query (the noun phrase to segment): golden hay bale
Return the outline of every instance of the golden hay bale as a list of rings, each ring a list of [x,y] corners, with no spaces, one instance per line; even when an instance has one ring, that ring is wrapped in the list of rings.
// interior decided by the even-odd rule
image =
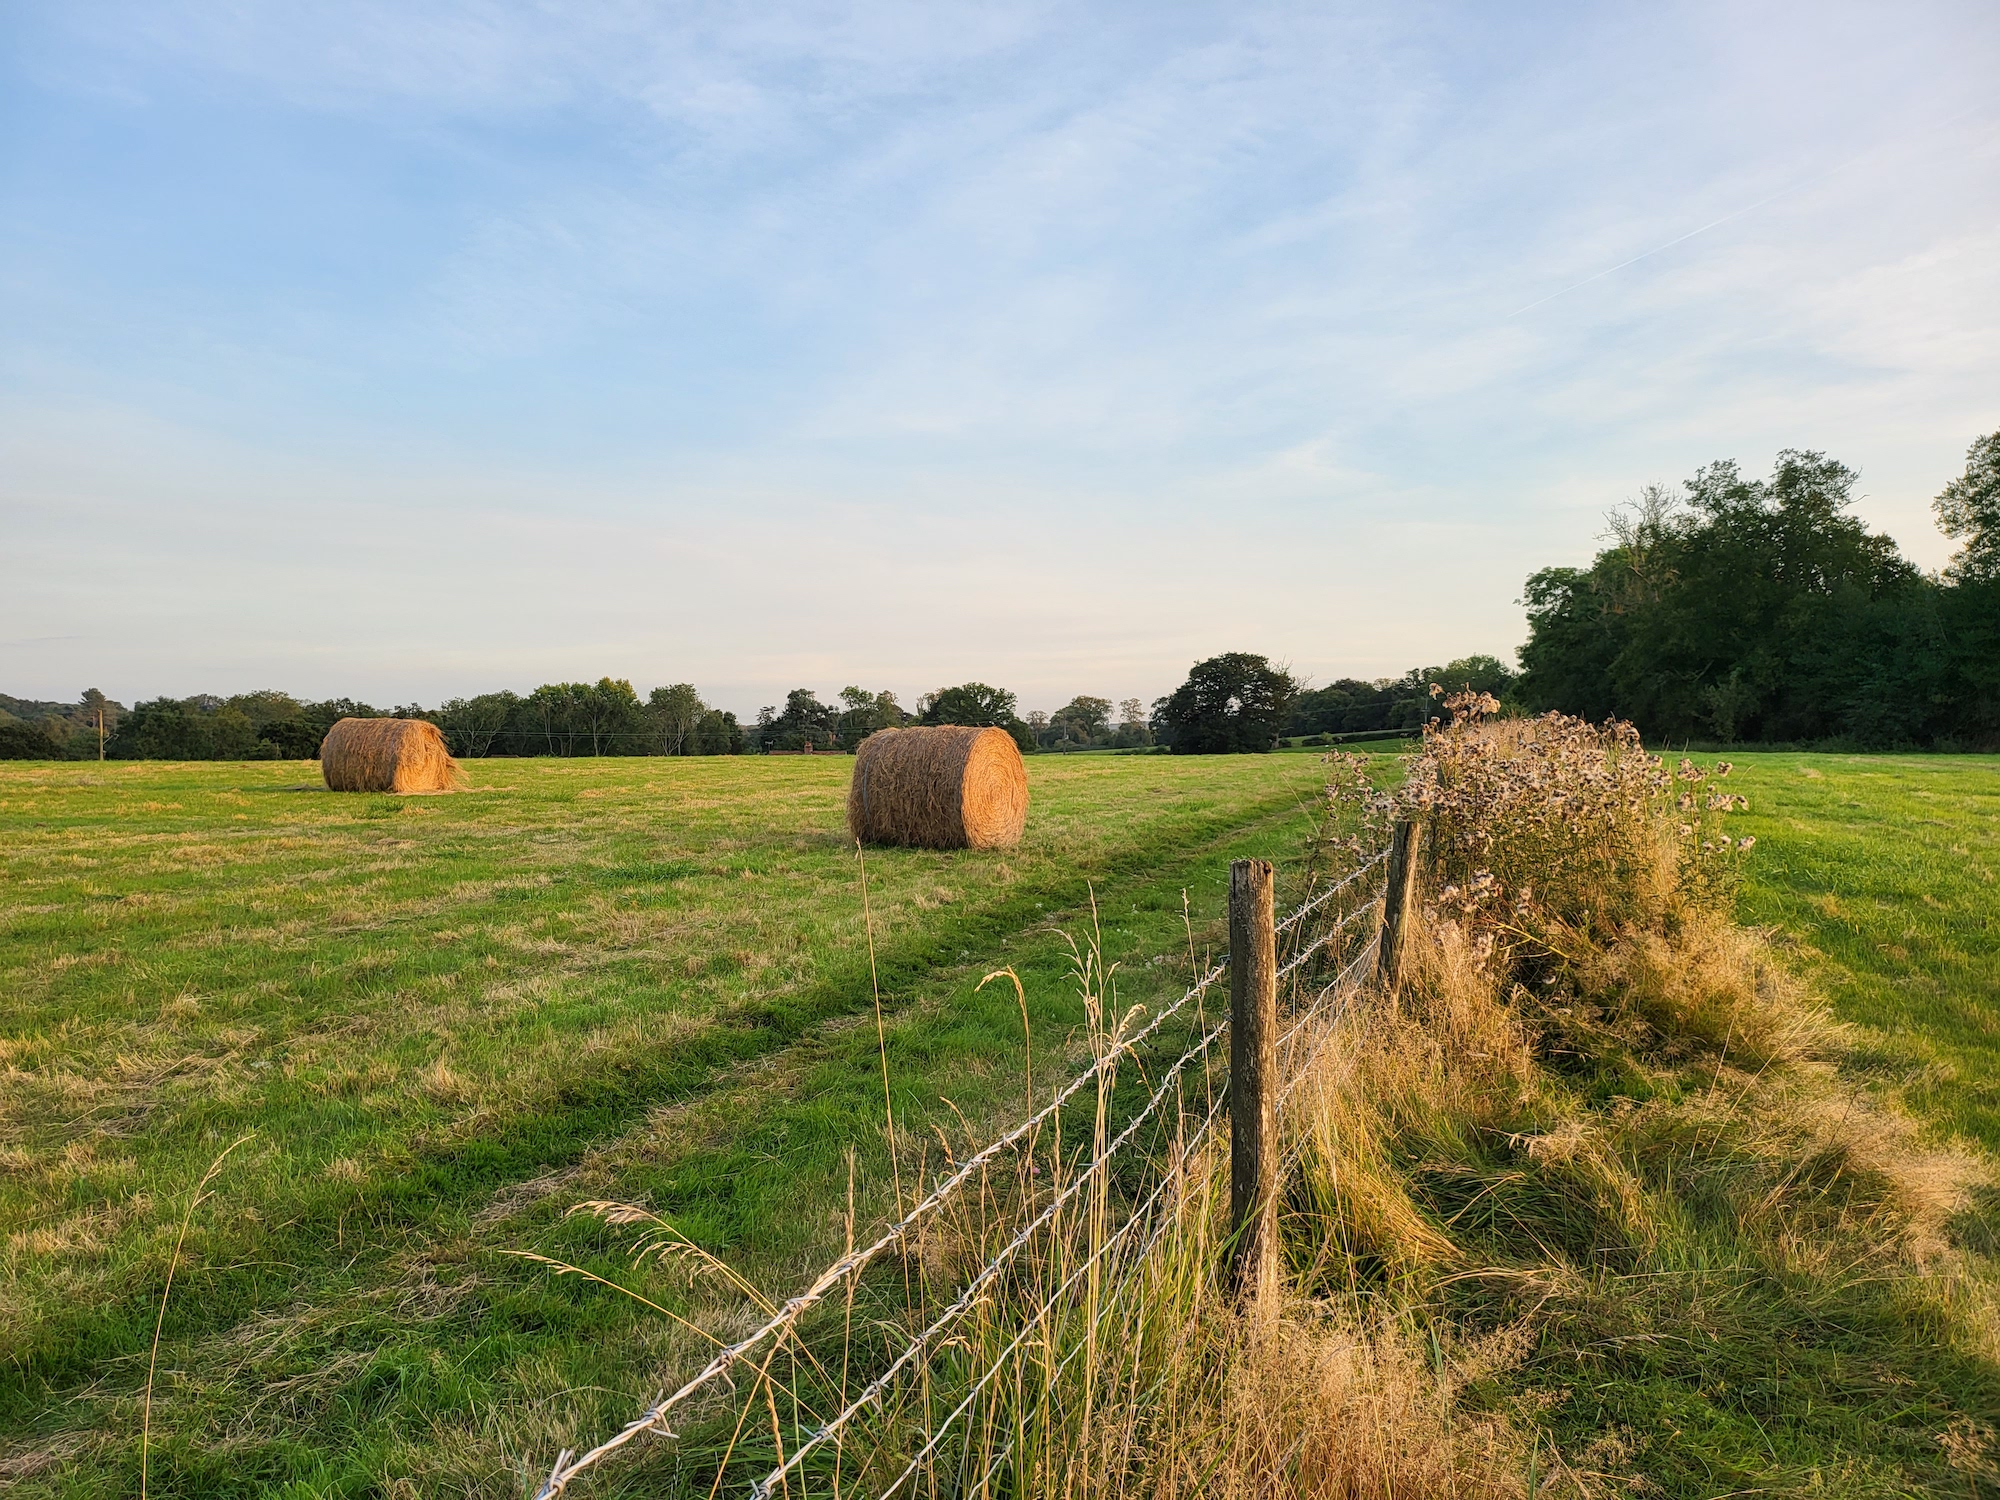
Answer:
[[[462,782],[461,774],[440,730],[428,721],[390,718],[343,718],[333,725],[319,748],[323,775],[329,790],[410,793],[453,791]]]
[[[882,730],[868,736],[859,746],[848,798],[848,826],[860,842],[941,849],[1010,847],[1021,839],[1029,801],[1025,768],[1014,739],[1003,729],[941,726]]]

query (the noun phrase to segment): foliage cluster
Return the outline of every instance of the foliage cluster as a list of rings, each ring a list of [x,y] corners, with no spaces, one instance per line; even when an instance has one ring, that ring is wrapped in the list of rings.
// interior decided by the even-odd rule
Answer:
[[[2000,433],[1973,444],[1966,473],[1938,499],[1940,520],[1965,546],[1943,578],[1926,576],[1900,556],[1891,538],[1870,531],[1850,513],[1857,473],[1820,453],[1781,452],[1769,481],[1745,478],[1733,462],[1711,463],[1675,493],[1656,485],[1613,520],[1610,544],[1587,568],[1546,568],[1529,578],[1525,591],[1531,634],[1521,651],[1520,701],[1530,709],[1558,709],[1592,719],[1627,718],[1650,739],[1711,738],[1722,741],[1845,741],[1864,746],[1977,744],[2000,734]]]
[[[1155,743],[1144,702],[1137,698],[1125,698],[1116,705],[1117,723],[1112,722],[1114,707],[1110,699],[1080,694],[1055,712],[1032,711],[1025,718],[1036,745],[1043,750],[1061,753],[1083,750],[1142,749]]]
[[[502,755],[677,755],[742,753],[745,738],[732,713],[709,708],[689,683],[657,688],[642,702],[629,682],[606,678],[594,683],[548,683],[523,696],[508,690],[448,700],[434,710],[413,703],[386,710],[352,699],[304,700],[270,689],[222,698],[211,695],[144,700],[128,711],[112,703],[107,718],[116,727],[106,749],[111,758],[155,760],[294,760],[314,757],[327,730],[340,718],[393,716],[425,719],[440,725],[456,757],[473,758]],[[0,724],[0,758],[82,758],[96,755],[94,689],[79,705],[66,706],[65,728],[66,738],[54,741],[55,755],[39,740],[26,747],[37,754],[7,754],[11,726]]]
[[[918,701],[918,722],[928,725],[958,725],[974,727],[997,727],[1006,730],[1023,750],[1035,749],[1034,737],[1017,710],[1017,699],[1014,693],[978,682],[969,682],[924,695]]]
[[[792,689],[782,710],[770,705],[759,712],[750,748],[766,751],[853,751],[870,733],[911,724],[1005,728],[1025,751],[1036,747],[1029,725],[1018,716],[1016,695],[975,681],[922,694],[913,713],[903,708],[893,692],[850,686],[840,692],[837,707],[822,703],[811,688]]]
[[[300,759],[313,757],[327,729],[340,717],[392,714],[436,722],[459,758],[504,756],[704,755],[755,752],[852,751],[870,732],[912,723],[1005,727],[1024,751],[1139,750],[1157,745],[1186,754],[1268,750],[1281,736],[1414,728],[1441,712],[1425,694],[1431,683],[1494,693],[1507,692],[1514,675],[1492,656],[1475,656],[1369,683],[1349,678],[1309,691],[1262,656],[1231,653],[1197,664],[1177,693],[1153,703],[1079,695],[1057,710],[1020,713],[1015,694],[977,681],[935,690],[907,711],[893,693],[849,685],[829,705],[812,688],[798,687],[747,725],[705,703],[692,683],[655,687],[643,701],[628,680],[547,683],[524,695],[507,690],[449,699],[434,709],[411,703],[386,710],[345,698],[313,701],[274,691],[145,700],[129,711],[92,689],[73,705],[0,697],[0,759],[62,759],[95,756],[97,711],[102,706],[113,758],[174,760]]]
[[[733,714],[708,707],[690,683],[656,687],[643,702],[628,681],[606,677],[595,683],[546,683],[524,697],[505,691],[448,700],[435,712],[399,708],[402,716],[430,718],[441,726],[456,753],[474,757],[492,755],[704,755],[742,753],[744,737]]]
[[[0,693],[0,760],[54,760],[95,758],[100,746],[100,729],[105,736],[113,734],[128,710],[95,688],[86,690],[75,704],[20,699]]]
[[[1154,702],[1150,736],[1177,753],[1253,753],[1272,749],[1281,739],[1297,737],[1309,744],[1325,744],[1333,734],[1413,731],[1444,716],[1435,689],[1507,696],[1519,675],[1491,655],[1471,655],[1438,667],[1413,668],[1399,677],[1367,681],[1344,677],[1320,688],[1307,688],[1286,669],[1257,654],[1229,653],[1194,664],[1185,683],[1173,694]],[[1130,728],[1137,704],[1125,704]]]
[[[1492,722],[1500,706],[1490,695],[1465,693],[1443,698],[1451,719],[1426,725],[1424,744],[1396,798],[1399,808],[1423,821],[1441,906],[1487,935],[1547,956],[1611,940],[1633,923],[1656,926],[1671,922],[1677,904],[1697,897],[1717,911],[1734,892],[1736,858],[1755,843],[1723,832],[1721,818],[1748,807],[1747,799],[1718,785],[1733,769],[1726,760],[1706,769],[1683,757],[1675,769],[1646,751],[1634,727],[1616,720],[1598,726],[1560,714]]]
[[[1300,685],[1287,669],[1257,654],[1230,652],[1195,663],[1182,686],[1153,704],[1151,726],[1156,739],[1176,754],[1268,753],[1284,731]]]
[[[1320,688],[1301,690],[1293,702],[1284,735],[1308,737],[1323,734],[1414,731],[1443,714],[1430,689],[1439,684],[1451,692],[1472,691],[1506,699],[1519,675],[1492,655],[1472,655],[1441,666],[1413,668],[1399,677],[1367,681],[1345,677]]]

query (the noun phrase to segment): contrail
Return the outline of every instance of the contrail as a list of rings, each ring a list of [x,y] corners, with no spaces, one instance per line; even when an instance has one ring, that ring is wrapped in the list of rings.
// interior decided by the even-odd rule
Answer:
[[[1562,288],[1509,313],[1507,317],[1512,318],[1673,247],[1753,211],[1806,184],[1802,182],[1780,190],[1754,203],[1734,211],[1618,264]]]
[[[1911,132],[1901,138],[1877,144],[1819,173],[1809,175],[1758,200],[1618,264],[1575,282],[1521,307],[1505,316],[1510,319],[1696,237],[1764,206],[1791,193],[1834,176],[1874,153],[1905,141],[1946,130],[1977,112],[1968,110],[1937,125]]]

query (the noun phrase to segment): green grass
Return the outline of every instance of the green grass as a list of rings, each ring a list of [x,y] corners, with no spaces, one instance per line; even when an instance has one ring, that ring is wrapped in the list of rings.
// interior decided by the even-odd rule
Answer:
[[[1746,920],[1771,925],[1794,944],[1800,964],[1843,1018],[1870,1027],[1915,1070],[1906,1087],[1907,1102],[1940,1126],[2000,1153],[2000,756],[1883,756],[1737,754],[1731,786],[1751,797],[1751,809],[1731,822],[1760,841],[1749,860],[1742,910]]]
[[[533,1249],[615,1273],[621,1237],[562,1215],[593,1196],[645,1200],[775,1295],[793,1288],[840,1246],[851,1148],[865,1224],[890,1213],[892,1193],[855,857],[840,831],[845,759],[475,763],[473,791],[447,798],[331,797],[298,765],[0,767],[0,1478],[25,1495],[136,1493],[139,1406],[154,1315],[186,1194],[219,1150],[251,1131],[196,1216],[161,1345],[150,1490],[159,1495],[512,1495],[561,1448],[603,1436],[702,1346],[622,1297],[501,1253]],[[1099,755],[1032,759],[1033,813],[1025,845],[1004,855],[869,854],[870,891],[903,1150],[981,1135],[1022,1109],[1021,1020],[1010,985],[973,988],[988,969],[1011,963],[1027,984],[1038,1084],[1077,1065],[1079,1016],[1060,931],[1081,929],[1094,887],[1124,1001],[1153,1002],[1184,983],[1183,888],[1200,944],[1215,944],[1228,858],[1294,851],[1318,777],[1315,755],[1216,759]],[[1742,754],[1733,786],[1752,798],[1746,916],[1781,927],[1843,1016],[1879,1031],[1936,1128],[2000,1148],[1998,760]],[[1907,1351],[1862,1368],[1835,1347],[1798,1356],[1799,1380],[1724,1400],[1800,1326],[1717,1273],[1710,1300],[1724,1344],[1684,1360],[1610,1366],[1620,1389],[1589,1393],[1605,1425],[1670,1423],[1671,1493],[1702,1494],[1702,1469],[1751,1474],[1766,1440],[1796,1466],[1869,1440],[1918,1361]],[[646,1293],[701,1319],[733,1299],[654,1275]],[[597,1484],[591,1494],[651,1493],[661,1471],[648,1465]],[[1867,1418],[1841,1416],[1840,1381],[1869,1379]],[[1728,1346],[1730,1298],[1771,1321]]]
[[[1976,1173],[1970,1207],[1953,1221],[1951,1239],[1969,1256],[1967,1277],[1947,1292],[1918,1279],[1832,1265],[1804,1268],[1759,1248],[1717,1184],[1746,1169],[1757,1130],[1721,1119],[1686,1139],[1634,1129],[1626,1153],[1646,1191],[1675,1206],[1634,1276],[1592,1270],[1588,1291],[1540,1341],[1523,1383],[1549,1406],[1548,1425],[1572,1454],[1602,1444],[1666,1494],[1988,1495],[2000,1493],[1991,1429],[2000,1401],[1992,1328],[2000,1222],[1990,1163]],[[1728,787],[1750,797],[1750,811],[1730,817],[1731,832],[1756,836],[1738,909],[1745,920],[1768,926],[1780,950],[1855,1031],[1853,1051],[1826,1088],[1857,1101],[1885,1088],[1940,1142],[2000,1149],[2000,758],[1737,753]],[[1619,1134],[1632,1100],[1708,1102],[1716,1079],[1746,1100],[1758,1097],[1757,1078],[1704,1056],[1674,1068],[1634,1067],[1612,1049],[1592,1058],[1572,1081],[1595,1129]],[[1950,1464],[1948,1436],[1984,1433],[1984,1455]],[[1787,1181],[1817,1171],[1802,1149]]]
[[[870,1008],[871,986],[855,856],[841,831],[845,759],[482,762],[468,794],[426,799],[326,795],[299,765],[45,766],[0,771],[0,863],[7,891],[0,959],[5,1303],[0,1305],[0,1423],[9,1470],[51,1493],[115,1493],[133,1488],[146,1348],[178,1221],[191,1186],[221,1147],[249,1132],[196,1221],[162,1342],[152,1481],[154,1493],[378,1493],[400,1476],[474,1493],[515,1494],[530,1468],[624,1417],[665,1356],[661,1328],[612,1296],[498,1254],[519,1247],[588,1257],[602,1240],[558,1221],[575,1200],[612,1192],[667,1208],[701,1240],[779,1292],[837,1244],[848,1147],[860,1148],[864,1214],[879,1218],[891,1194]],[[1020,1108],[1021,1023],[1010,987],[972,988],[985,969],[1012,962],[1028,983],[1037,1059],[1050,1077],[1071,1066],[1076,1010],[1057,927],[1078,928],[1093,886],[1127,1001],[1155,998],[1182,978],[1182,889],[1212,942],[1229,857],[1296,847],[1317,777],[1309,759],[1037,759],[1029,837],[1006,855],[871,853],[870,895],[902,1125],[918,1141],[939,1121],[960,1135]]]

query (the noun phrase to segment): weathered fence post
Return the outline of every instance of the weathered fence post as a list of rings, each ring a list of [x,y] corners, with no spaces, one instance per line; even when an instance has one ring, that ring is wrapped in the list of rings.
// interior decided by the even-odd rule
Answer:
[[[1241,1294],[1255,1294],[1275,1278],[1278,1156],[1276,1137],[1276,952],[1273,865],[1266,860],[1246,859],[1232,862],[1229,899],[1230,1007],[1231,1225],[1234,1242],[1232,1281]]]
[[[1378,984],[1392,994],[1400,984],[1406,947],[1407,927],[1410,918],[1421,837],[1421,825],[1412,819],[1398,819],[1393,827],[1387,867],[1377,973]]]

